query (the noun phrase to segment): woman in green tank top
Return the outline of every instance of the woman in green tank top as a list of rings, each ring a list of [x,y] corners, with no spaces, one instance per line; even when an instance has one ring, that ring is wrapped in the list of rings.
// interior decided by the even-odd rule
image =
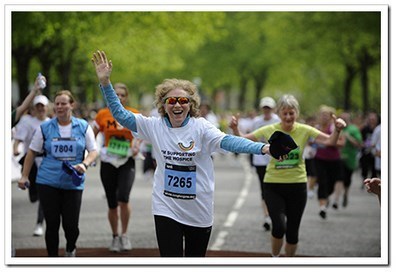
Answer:
[[[284,243],[283,239],[286,235],[285,256],[295,256],[298,244],[299,229],[307,198],[307,180],[304,160],[302,155],[305,145],[310,137],[314,138],[316,143],[324,145],[331,145],[336,144],[341,130],[347,125],[343,120],[333,115],[335,129],[331,135],[326,134],[308,125],[297,122],[300,111],[299,104],[296,98],[292,95],[283,95],[279,100],[277,104],[277,113],[281,119],[280,123],[264,126],[248,134],[241,134],[238,129],[238,120],[233,116],[230,125],[235,135],[241,136],[251,140],[256,141],[262,138],[268,140],[275,131],[281,131],[291,136],[298,146],[298,148],[289,152],[287,160],[272,159],[268,166],[264,179],[263,193],[265,193],[264,199],[268,208],[272,222],[272,256],[279,257]]]

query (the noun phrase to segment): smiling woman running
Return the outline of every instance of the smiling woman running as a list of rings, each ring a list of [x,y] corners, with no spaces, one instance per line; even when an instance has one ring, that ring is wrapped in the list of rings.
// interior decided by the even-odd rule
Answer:
[[[154,216],[157,240],[161,256],[192,256],[201,257],[205,256],[211,232],[213,221],[214,179],[214,170],[211,154],[217,151],[221,152],[226,151],[241,153],[264,154],[269,152],[269,145],[226,134],[222,132],[205,119],[199,117],[200,98],[196,86],[187,80],[167,79],[156,87],[155,98],[160,117],[147,117],[127,111],[121,105],[110,81],[112,63],[103,51],[98,51],[93,54],[92,61],[95,67],[101,90],[114,117],[120,124],[129,129],[139,138],[152,143],[154,150],[157,166],[154,176],[152,200],[152,212]]]

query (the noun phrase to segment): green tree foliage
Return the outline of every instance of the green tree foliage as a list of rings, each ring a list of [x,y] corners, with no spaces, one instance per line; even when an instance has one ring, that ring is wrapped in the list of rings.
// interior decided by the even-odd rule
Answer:
[[[238,108],[242,110],[256,108],[260,98],[267,95],[277,98],[284,93],[293,93],[300,101],[303,114],[313,113],[321,103],[339,108],[365,112],[371,108],[380,111],[380,28],[380,12],[71,12],[65,12],[12,12],[12,35],[13,79],[18,83],[21,93],[19,97],[23,98],[39,69],[47,76],[49,86],[46,92],[49,96],[59,89],[70,89],[77,94],[82,103],[91,103],[101,100],[95,75],[90,60],[93,52],[98,49],[106,51],[114,63],[113,82],[125,82],[130,88],[133,105],[139,108],[138,101],[144,93],[153,94],[155,86],[165,78],[201,79],[201,90],[203,95],[212,101],[218,92],[224,91],[228,99],[235,98],[224,103],[223,108]]]

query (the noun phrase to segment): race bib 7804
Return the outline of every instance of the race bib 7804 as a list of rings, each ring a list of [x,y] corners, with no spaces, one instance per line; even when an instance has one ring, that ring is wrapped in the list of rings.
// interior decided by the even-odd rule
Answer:
[[[75,138],[53,138],[52,142],[51,143],[51,155],[54,157],[58,160],[76,160],[77,152],[77,143]]]

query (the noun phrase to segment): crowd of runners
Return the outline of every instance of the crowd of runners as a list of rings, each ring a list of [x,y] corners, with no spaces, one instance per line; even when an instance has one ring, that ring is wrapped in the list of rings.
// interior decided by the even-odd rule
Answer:
[[[33,235],[45,238],[48,256],[58,256],[60,224],[66,237],[65,255],[72,257],[76,256],[76,243],[79,237],[79,218],[86,171],[99,157],[100,167],[99,179],[103,185],[108,207],[107,217],[110,227],[110,252],[129,251],[132,247],[128,234],[131,213],[130,194],[135,180],[136,160],[144,160],[144,171],[153,183],[152,204],[156,235],[160,255],[168,257],[185,256],[205,257],[213,225],[214,174],[213,153],[247,153],[260,184],[261,226],[271,233],[272,256],[295,256],[302,217],[307,200],[317,200],[320,208],[319,215],[322,220],[328,219],[327,208],[331,207],[335,210],[347,207],[351,202],[350,185],[356,183],[377,195],[380,202],[380,114],[372,111],[365,115],[336,110],[333,106],[321,105],[315,115],[303,117],[299,103],[293,95],[285,94],[279,98],[265,97],[260,100],[259,109],[253,110],[247,115],[221,115],[212,111],[209,102],[201,101],[197,87],[188,80],[166,79],[156,87],[154,111],[147,116],[128,106],[129,91],[125,84],[111,82],[112,64],[103,51],[95,51],[92,60],[98,79],[99,90],[107,103],[105,108],[92,110],[87,118],[74,115],[77,105],[73,92],[66,90],[58,91],[52,101],[43,95],[37,78],[30,93],[12,114],[13,154],[20,157],[21,175],[17,185],[29,193],[29,201],[38,205]],[[361,169],[363,182],[352,182],[352,174],[357,169]],[[287,138],[297,146],[288,148]],[[276,147],[281,147],[278,154]]]

